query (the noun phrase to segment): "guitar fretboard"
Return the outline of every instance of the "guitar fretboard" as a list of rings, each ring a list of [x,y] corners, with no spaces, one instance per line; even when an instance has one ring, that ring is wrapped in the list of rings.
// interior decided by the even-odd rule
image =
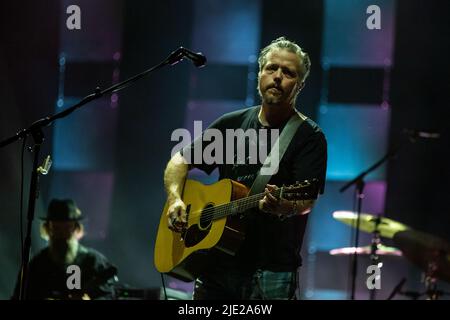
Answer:
[[[232,201],[226,204],[215,206],[209,209],[213,210],[212,220],[216,220],[220,219],[229,215],[233,215],[242,213],[248,210],[253,208],[258,207],[258,202],[265,197],[265,193],[261,193],[253,195],[247,197]],[[281,188],[271,192],[277,198],[279,197],[281,192]]]

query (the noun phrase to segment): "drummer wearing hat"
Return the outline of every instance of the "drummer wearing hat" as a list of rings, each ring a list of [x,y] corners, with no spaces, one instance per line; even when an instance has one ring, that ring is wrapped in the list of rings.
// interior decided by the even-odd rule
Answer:
[[[54,261],[60,263],[70,264],[75,260],[79,246],[79,240],[84,236],[84,229],[83,225],[80,221],[83,217],[80,210],[76,205],[74,201],[70,199],[59,200],[54,198],[49,205],[46,217],[41,217],[41,219],[45,221],[41,224],[41,237],[49,241],[49,254]]]
[[[74,201],[70,199],[52,199],[48,207],[47,215],[41,218],[41,237],[48,241],[48,246],[42,250],[31,260],[29,270],[29,281],[27,295],[28,299],[86,299],[113,298],[113,287],[115,280],[116,269],[107,259],[104,255],[94,249],[83,246],[79,242],[84,235],[84,228],[81,221],[84,217]],[[81,289],[68,288],[67,281],[71,274],[67,271],[69,266],[78,266],[81,274]],[[18,297],[18,285],[17,283],[14,297]]]

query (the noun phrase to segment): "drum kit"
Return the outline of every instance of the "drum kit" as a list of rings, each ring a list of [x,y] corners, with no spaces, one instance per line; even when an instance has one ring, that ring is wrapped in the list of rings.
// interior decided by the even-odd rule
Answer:
[[[390,299],[396,294],[404,294],[415,299],[423,297],[429,300],[437,300],[439,297],[450,294],[449,292],[444,292],[437,289],[437,282],[439,279],[450,283],[450,243],[440,238],[411,228],[399,222],[387,218],[366,213],[360,213],[359,230],[368,233],[372,233],[372,242],[369,246],[340,248],[331,250],[330,254],[334,256],[357,255],[363,255],[370,256],[373,264],[377,264],[381,256],[393,256],[404,257],[419,268],[424,272],[424,278],[425,290],[423,293],[415,292],[403,292],[397,287],[388,299]],[[357,221],[357,213],[350,211],[334,211],[333,218],[356,229]],[[396,247],[390,247],[386,246],[381,243],[381,238],[391,239]]]

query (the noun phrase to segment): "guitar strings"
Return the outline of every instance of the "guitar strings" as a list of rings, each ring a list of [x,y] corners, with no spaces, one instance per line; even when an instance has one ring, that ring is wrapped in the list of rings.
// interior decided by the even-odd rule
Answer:
[[[190,219],[197,218],[203,216],[207,220],[216,220],[227,216],[236,213],[244,212],[245,210],[249,209],[254,206],[255,202],[261,200],[265,194],[264,192],[236,200],[223,204],[200,210],[194,211],[188,215],[187,221],[193,221]],[[280,196],[281,190],[283,189],[277,189],[271,193],[276,197]],[[239,209],[232,212],[231,213],[232,209]]]
[[[232,214],[233,208],[237,209],[236,213],[242,212],[250,208],[258,201],[262,199],[265,193],[260,193],[250,196],[246,197],[242,199],[235,200],[231,202],[192,212],[188,216],[188,221],[192,218],[197,218],[203,216],[207,220],[211,219],[212,220],[221,218],[226,216]],[[279,196],[281,189],[274,190],[274,196]],[[245,207],[250,206],[247,208]]]
[[[189,215],[190,218],[196,218],[202,216],[206,219],[213,218],[211,219],[217,218],[221,218],[233,214],[233,207],[236,207],[236,214],[249,208],[244,209],[247,205],[252,204],[258,201],[263,198],[260,196],[255,199],[249,200],[239,201],[242,203],[228,203],[196,211]]]
[[[235,201],[211,207],[196,211],[192,212],[189,216],[192,217],[196,217],[201,216],[210,217],[214,215],[220,215],[220,213],[224,213],[224,211],[231,211],[229,210],[233,207],[233,203],[235,207],[243,207],[247,204],[254,202],[256,198],[257,199],[262,198],[260,193],[259,195],[255,195],[248,197],[244,200],[245,199],[235,200]]]

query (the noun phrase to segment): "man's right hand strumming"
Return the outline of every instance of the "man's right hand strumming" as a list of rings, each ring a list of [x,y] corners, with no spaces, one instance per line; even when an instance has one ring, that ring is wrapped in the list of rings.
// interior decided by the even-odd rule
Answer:
[[[170,201],[168,211],[167,210],[168,226],[170,230],[177,232],[182,232],[187,226],[186,204],[183,202],[181,198],[177,198],[172,201]]]
[[[168,163],[164,175],[164,179],[165,189],[168,196],[168,212],[167,210],[168,228],[176,232],[182,232],[187,226],[186,206],[181,197],[183,187],[189,170],[189,166],[183,157],[180,153],[176,153]]]

